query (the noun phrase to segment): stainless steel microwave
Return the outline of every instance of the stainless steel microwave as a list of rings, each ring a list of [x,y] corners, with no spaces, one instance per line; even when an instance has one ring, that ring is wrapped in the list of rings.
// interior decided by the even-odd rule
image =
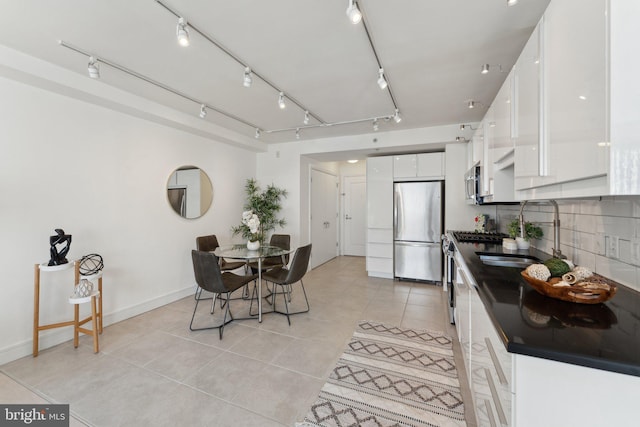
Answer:
[[[466,202],[473,205],[482,204],[483,200],[482,196],[480,195],[481,183],[481,167],[479,164],[475,164],[473,167],[466,172],[464,177],[465,183],[465,190]]]

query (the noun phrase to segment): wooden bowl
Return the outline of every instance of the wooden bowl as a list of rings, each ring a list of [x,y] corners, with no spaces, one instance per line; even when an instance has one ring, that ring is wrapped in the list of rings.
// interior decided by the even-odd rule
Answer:
[[[559,278],[552,278],[548,281],[542,281],[529,276],[525,270],[520,273],[526,281],[540,294],[565,301],[586,304],[596,304],[607,301],[613,297],[617,291],[617,284],[613,281],[597,274],[591,276],[570,286],[552,286],[562,280]],[[599,287],[593,287],[594,284]]]

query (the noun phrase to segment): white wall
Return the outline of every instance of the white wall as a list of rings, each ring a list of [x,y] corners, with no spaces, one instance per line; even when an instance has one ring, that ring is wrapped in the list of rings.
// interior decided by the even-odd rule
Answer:
[[[58,227],[73,235],[69,260],[95,251],[104,257],[104,307],[106,324],[140,313],[192,292],[194,285],[190,256],[197,235],[216,233],[223,244],[231,241],[230,227],[239,223],[244,199],[244,181],[255,174],[256,162],[255,153],[198,136],[19,82],[0,77],[0,153],[0,234],[4,238],[0,250],[0,270],[3,274],[0,286],[0,364],[30,353],[33,321],[33,266],[49,259],[49,237]],[[165,186],[171,172],[181,165],[195,165],[203,169],[212,180],[214,193],[212,208],[203,218],[185,221],[172,211],[166,199]],[[41,323],[70,320],[73,312],[66,299],[74,289],[71,270],[66,272],[42,274]],[[71,327],[41,332],[41,348],[69,339]]]

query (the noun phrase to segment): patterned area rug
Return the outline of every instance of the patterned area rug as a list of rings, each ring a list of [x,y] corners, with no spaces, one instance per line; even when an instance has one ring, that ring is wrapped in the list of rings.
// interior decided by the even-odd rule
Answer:
[[[304,420],[299,426],[331,426],[342,427],[351,426],[402,427],[466,426],[464,411],[453,354],[451,339],[439,332],[405,329],[368,321],[361,321],[348,345]]]

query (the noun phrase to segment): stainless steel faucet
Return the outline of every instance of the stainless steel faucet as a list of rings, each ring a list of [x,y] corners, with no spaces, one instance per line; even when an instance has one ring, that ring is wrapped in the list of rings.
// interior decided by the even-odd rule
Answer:
[[[519,217],[520,236],[524,238],[525,223],[523,213],[524,208],[527,203],[547,203],[551,204],[554,208],[554,218],[552,222],[541,222],[536,224],[553,224],[554,230],[554,246],[552,249],[552,253],[553,257],[562,259],[567,257],[561,253],[560,246],[560,229],[559,210],[557,202],[555,200],[539,201],[531,201],[525,200],[521,202]]]

